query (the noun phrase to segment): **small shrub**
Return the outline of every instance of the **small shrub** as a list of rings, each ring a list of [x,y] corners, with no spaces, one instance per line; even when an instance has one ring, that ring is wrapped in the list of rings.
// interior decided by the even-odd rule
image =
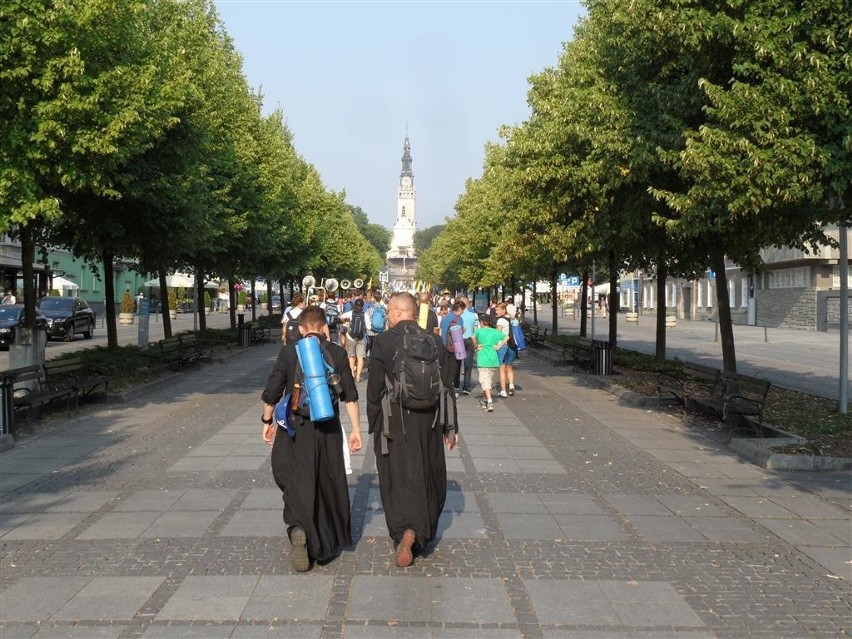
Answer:
[[[124,293],[120,306],[120,313],[134,313],[134,301],[129,291],[127,289]]]

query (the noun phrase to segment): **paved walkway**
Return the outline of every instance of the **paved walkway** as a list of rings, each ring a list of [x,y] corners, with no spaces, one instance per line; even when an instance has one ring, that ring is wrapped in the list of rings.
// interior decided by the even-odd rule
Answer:
[[[472,396],[459,398],[462,444],[448,456],[450,492],[437,547],[407,570],[395,568],[379,500],[372,447],[355,457],[351,485],[355,545],[330,564],[300,575],[291,570],[281,519],[281,498],[271,479],[267,447],[260,441],[259,394],[278,348],[273,344],[245,349],[232,359],[178,376],[155,393],[128,404],[90,407],[0,456],[0,636],[49,638],[466,637],[704,638],[717,637],[836,637],[852,630],[850,473],[785,473],[762,470],[728,454],[707,431],[691,430],[671,415],[625,405],[576,377],[527,357],[518,368],[519,393],[485,414]]]
[[[765,378],[777,385],[835,399],[839,398],[839,366],[840,340],[838,332],[820,332],[741,325],[734,325],[733,329],[738,372]],[[722,368],[722,352],[716,322],[704,320],[678,320],[677,326],[667,331],[667,357],[702,363]],[[655,316],[641,315],[637,323],[627,323],[624,314],[618,317],[618,346],[653,355],[656,347]],[[579,334],[579,311],[576,318],[571,314],[557,317],[560,334]],[[551,307],[545,304],[538,312],[538,324],[552,330]],[[608,335],[608,318],[595,318],[595,338],[606,340]],[[847,397],[852,399],[852,374],[847,389]],[[586,330],[591,337],[591,319]],[[527,320],[532,322],[532,313],[528,312]]]

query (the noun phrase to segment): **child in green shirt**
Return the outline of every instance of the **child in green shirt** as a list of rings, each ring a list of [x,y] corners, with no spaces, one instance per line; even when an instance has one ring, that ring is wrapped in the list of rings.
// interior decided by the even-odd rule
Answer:
[[[487,314],[480,317],[481,327],[474,332],[472,339],[477,355],[477,363],[479,380],[486,398],[484,407],[487,412],[493,412],[493,404],[491,390],[495,373],[499,368],[499,359],[497,351],[509,340],[501,331],[494,327],[494,318]]]

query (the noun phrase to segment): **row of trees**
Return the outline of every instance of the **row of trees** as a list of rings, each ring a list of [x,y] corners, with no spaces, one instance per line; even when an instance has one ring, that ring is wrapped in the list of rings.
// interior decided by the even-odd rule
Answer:
[[[419,278],[459,286],[492,286],[518,278],[530,281],[568,271],[587,273],[595,265],[609,275],[613,301],[618,272],[639,268],[656,273],[661,301],[667,276],[692,278],[710,269],[715,270],[725,370],[736,370],[725,270],[725,257],[746,268],[760,268],[759,250],[769,245],[807,248],[814,242],[830,242],[823,232],[827,225],[848,224],[852,177],[852,15],[845,0],[815,0],[805,3],[782,0],[585,0],[587,14],[555,65],[530,78],[528,100],[532,115],[522,125],[501,129],[502,143],[487,146],[482,177],[469,180],[446,229],[422,256]],[[665,307],[658,305],[657,358],[665,358]],[[610,314],[609,339],[615,344],[617,315]]]
[[[239,56],[209,0],[74,0],[46,3],[41,0],[7,0],[0,9],[0,158],[0,229],[20,239],[23,253],[24,300],[29,321],[34,319],[33,263],[38,246],[63,246],[103,271],[106,300],[115,300],[113,265],[117,257],[132,258],[141,270],[159,272],[163,291],[167,274],[179,269],[196,273],[199,299],[203,299],[205,281],[214,278],[235,282],[261,275],[268,281],[300,279],[304,274],[355,278],[378,272],[387,243],[362,212],[344,204],[344,194],[326,190],[316,170],[297,153],[281,110],[262,115],[262,96],[247,85]],[[116,346],[115,316],[107,312],[109,346]],[[172,330],[164,314],[166,335]]]

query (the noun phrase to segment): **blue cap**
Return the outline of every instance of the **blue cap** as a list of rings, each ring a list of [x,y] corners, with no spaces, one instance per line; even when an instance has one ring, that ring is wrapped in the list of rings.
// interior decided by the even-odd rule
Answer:
[[[274,411],[274,419],[279,427],[285,429],[292,439],[295,435],[295,428],[292,422],[292,415],[290,410],[291,396],[290,394],[286,394],[277,404]]]

